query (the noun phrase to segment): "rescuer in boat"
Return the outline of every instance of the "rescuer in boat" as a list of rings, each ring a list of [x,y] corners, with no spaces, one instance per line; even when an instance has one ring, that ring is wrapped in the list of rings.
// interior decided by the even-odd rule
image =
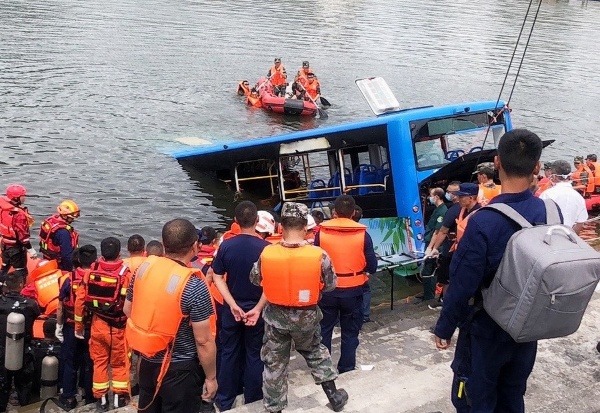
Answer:
[[[600,163],[598,163],[596,154],[589,154],[586,158],[586,164],[592,173],[594,177],[594,193],[600,193]]]
[[[267,74],[267,78],[269,78],[270,82],[273,87],[274,93],[277,96],[284,97],[287,85],[287,75],[285,67],[282,63],[281,58],[274,58],[274,64],[269,70]]]
[[[69,271],[73,270],[72,259],[73,250],[77,247],[79,235],[72,225],[75,219],[79,218],[80,214],[80,210],[77,204],[71,200],[64,200],[57,207],[57,214],[53,215],[42,222],[40,232],[40,251],[45,259],[49,260],[56,259],[61,270]]]
[[[262,301],[265,305],[263,313],[265,328],[261,357],[264,363],[263,382],[263,405],[268,412],[280,412],[287,407],[287,373],[292,342],[295,344],[295,348],[306,360],[316,384],[321,385],[334,411],[338,412],[342,410],[348,399],[348,393],[343,389],[337,389],[335,383],[338,374],[332,364],[330,353],[321,342],[321,328],[319,323],[322,318],[322,314],[317,304],[321,293],[334,290],[336,285],[336,276],[327,253],[322,249],[311,245],[305,240],[307,224],[308,208],[304,204],[289,202],[283,205],[281,214],[283,230],[283,240],[279,243],[265,247],[258,261],[253,267],[249,277],[252,283],[263,288],[263,297]]]
[[[575,171],[571,175],[572,184],[575,188],[577,190],[585,196],[586,195],[594,192],[594,179],[593,174],[589,167],[584,163],[583,156],[576,156],[574,159],[574,163]]]
[[[32,394],[32,388],[34,377],[34,357],[29,346],[33,335],[33,323],[40,313],[36,302],[23,296],[19,293],[23,286],[23,276],[13,270],[7,274],[0,301],[0,332],[3,341],[24,339],[23,351],[6,354],[7,349],[4,345],[0,346],[0,412],[6,411],[10,393],[12,388],[13,380],[20,406],[29,405]],[[7,318],[12,312],[21,314],[25,317],[24,338],[17,337],[12,335],[7,336]],[[23,359],[22,367],[15,371],[7,369],[6,361],[14,362],[19,358]],[[16,350],[18,346],[11,346],[11,350]]]
[[[295,95],[297,91],[302,91],[308,81],[308,74],[312,72],[314,74],[310,67],[309,61],[302,61],[302,67],[298,71],[294,79],[294,83],[292,85],[292,94]]]
[[[240,96],[247,96],[249,95],[251,91],[249,83],[247,80],[243,80],[238,84],[237,93]]]
[[[0,269],[0,280],[3,278],[11,267],[16,271],[24,276],[27,274],[27,253],[34,259],[37,254],[30,241],[30,227],[33,223],[33,219],[24,205],[26,193],[25,187],[19,184],[10,184],[6,189],[6,197],[0,197],[0,243],[2,262]]]

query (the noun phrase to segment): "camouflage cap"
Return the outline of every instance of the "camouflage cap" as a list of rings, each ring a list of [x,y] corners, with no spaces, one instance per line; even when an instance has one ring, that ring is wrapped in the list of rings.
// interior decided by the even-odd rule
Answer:
[[[544,170],[551,169],[552,167],[553,162],[544,162],[543,164],[543,168]]]
[[[584,159],[583,156],[578,156],[574,157],[574,163],[583,163]]]
[[[283,204],[281,212],[281,218],[290,217],[295,217],[307,219],[308,213],[308,207],[301,203],[287,202]]]

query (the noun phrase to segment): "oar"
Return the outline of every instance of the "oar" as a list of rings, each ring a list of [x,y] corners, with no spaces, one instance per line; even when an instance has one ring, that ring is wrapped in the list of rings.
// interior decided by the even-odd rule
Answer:
[[[323,106],[327,106],[327,107],[331,106],[331,103],[325,98],[321,96],[320,99],[320,101]]]
[[[312,103],[316,106],[317,110],[317,114],[316,118],[328,119],[328,115],[325,111],[321,109],[317,103],[312,97],[303,85],[299,82],[297,82],[297,86],[298,84],[305,92],[305,96],[309,96],[308,97]]]

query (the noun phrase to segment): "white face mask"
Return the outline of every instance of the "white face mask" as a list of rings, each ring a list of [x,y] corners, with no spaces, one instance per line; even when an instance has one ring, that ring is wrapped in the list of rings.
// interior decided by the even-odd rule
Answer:
[[[435,204],[435,197],[431,196],[429,196],[428,199],[431,204]]]
[[[446,192],[445,197],[448,201],[453,201],[453,195],[449,193],[447,193]]]

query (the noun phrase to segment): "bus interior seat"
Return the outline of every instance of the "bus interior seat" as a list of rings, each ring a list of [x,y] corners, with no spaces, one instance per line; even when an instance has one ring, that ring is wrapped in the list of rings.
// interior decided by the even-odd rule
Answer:
[[[378,169],[375,165],[367,164],[362,164],[357,167],[359,174],[358,185],[370,185],[380,183],[378,180]],[[365,195],[369,193],[376,192],[383,192],[383,187],[380,188],[372,186],[366,186],[364,187],[360,187],[358,191],[358,195]]]
[[[322,179],[316,179],[311,182],[309,186],[309,199],[312,199],[325,197],[329,196],[329,191],[317,190],[315,189],[322,189],[328,187]]]

